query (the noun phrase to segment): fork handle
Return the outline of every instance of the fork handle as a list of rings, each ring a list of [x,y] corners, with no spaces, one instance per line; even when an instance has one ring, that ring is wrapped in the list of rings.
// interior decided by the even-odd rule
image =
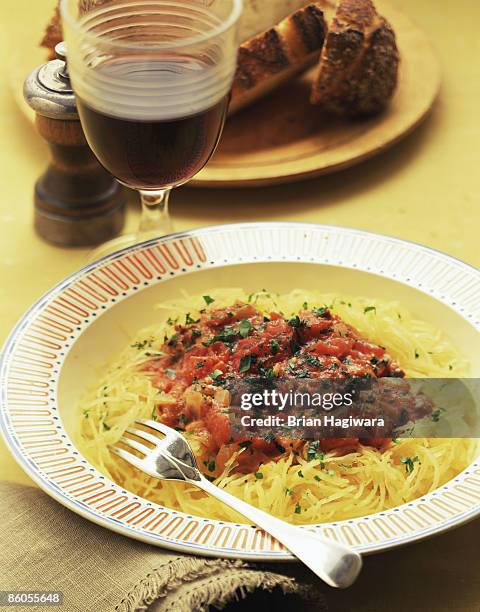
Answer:
[[[202,477],[200,481],[192,480],[190,482],[237,511],[275,538],[325,582],[332,587],[343,588],[350,586],[356,579],[362,567],[362,560],[360,555],[353,550],[341,544],[322,537],[308,529],[297,527],[279,519],[239,499]]]

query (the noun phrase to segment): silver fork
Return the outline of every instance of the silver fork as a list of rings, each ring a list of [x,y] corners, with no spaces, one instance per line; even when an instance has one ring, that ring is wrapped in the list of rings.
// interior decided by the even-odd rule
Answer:
[[[297,527],[279,519],[239,499],[213,484],[201,474],[197,466],[193,451],[184,437],[175,430],[165,425],[152,420],[140,419],[135,424],[143,425],[152,431],[132,427],[125,430],[143,442],[124,436],[120,440],[123,444],[143,454],[143,458],[116,446],[110,447],[111,451],[140,470],[153,477],[165,480],[183,481],[196,486],[236,510],[279,541],[294,555],[330,586],[341,588],[348,587],[355,581],[362,567],[362,557],[353,550],[339,543],[322,537],[306,528]],[[166,438],[160,438],[152,432],[162,433]],[[153,448],[142,442],[154,444]]]

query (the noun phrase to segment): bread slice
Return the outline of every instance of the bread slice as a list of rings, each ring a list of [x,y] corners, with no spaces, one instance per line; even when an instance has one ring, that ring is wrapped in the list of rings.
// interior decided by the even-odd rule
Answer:
[[[60,11],[60,0],[58,2],[51,19],[47,27],[43,38],[39,46],[46,48],[49,52],[49,59],[55,58],[55,47],[59,42],[63,41],[63,32]],[[89,10],[94,6],[99,6],[109,0],[79,0],[79,10],[80,14]]]
[[[40,45],[49,51],[48,59],[51,59],[55,57],[54,49],[57,44],[63,40],[63,35],[61,23],[59,7],[57,6],[51,19],[46,29]]]
[[[326,36],[327,26],[324,12],[318,3],[312,3],[283,19],[279,24],[244,43],[239,47],[238,64],[232,88],[232,95],[230,105],[230,115],[267,94],[292,77],[317,61]]]
[[[311,102],[319,106],[325,111],[339,115],[356,116],[375,114],[384,109],[393,95],[397,84],[399,61],[399,55],[393,30],[387,20],[378,14],[371,0],[341,0],[327,36],[325,44],[321,54],[319,68],[312,89]]]

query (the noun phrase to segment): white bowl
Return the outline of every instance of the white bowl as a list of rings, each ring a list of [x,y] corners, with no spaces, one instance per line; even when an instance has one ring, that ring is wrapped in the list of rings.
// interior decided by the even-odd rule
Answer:
[[[52,289],[31,308],[19,322],[4,347],[1,365],[2,408],[0,425],[7,444],[22,467],[47,493],[85,518],[130,537],[177,550],[199,554],[260,560],[283,560],[292,558],[278,543],[254,527],[189,516],[155,504],[126,491],[103,476],[82,457],[72,441],[77,421],[76,408],[86,386],[96,378],[96,366],[116,353],[138,329],[156,321],[154,303],[177,296],[181,288],[197,294],[210,287],[237,286],[253,291],[265,286],[274,291],[286,292],[296,287],[313,287],[335,292],[401,301],[414,315],[444,330],[472,364],[471,377],[480,375],[480,271],[432,249],[396,239],[346,228],[292,223],[254,223],[212,227],[164,237],[131,247],[83,268]],[[364,553],[379,551],[441,532],[480,514],[480,464],[474,461],[463,473],[434,492],[398,508],[352,520],[309,526],[329,537],[346,542]]]

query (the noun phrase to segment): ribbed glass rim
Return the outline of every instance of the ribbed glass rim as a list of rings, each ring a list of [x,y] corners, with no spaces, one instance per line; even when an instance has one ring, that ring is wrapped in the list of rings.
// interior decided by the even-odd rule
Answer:
[[[120,48],[140,50],[147,48],[154,49],[171,50],[190,46],[213,39],[227,31],[237,22],[241,15],[243,10],[243,0],[231,0],[232,4],[232,9],[226,20],[214,27],[206,33],[189,37],[176,42],[147,44],[132,43],[120,41],[111,41],[107,38],[91,33],[88,29],[83,27],[79,20],[72,14],[69,8],[69,0],[60,0],[60,13],[63,21],[67,22],[71,28],[81,35],[84,39],[92,41],[102,41],[102,44],[116,48]],[[153,5],[157,0],[149,0]]]

